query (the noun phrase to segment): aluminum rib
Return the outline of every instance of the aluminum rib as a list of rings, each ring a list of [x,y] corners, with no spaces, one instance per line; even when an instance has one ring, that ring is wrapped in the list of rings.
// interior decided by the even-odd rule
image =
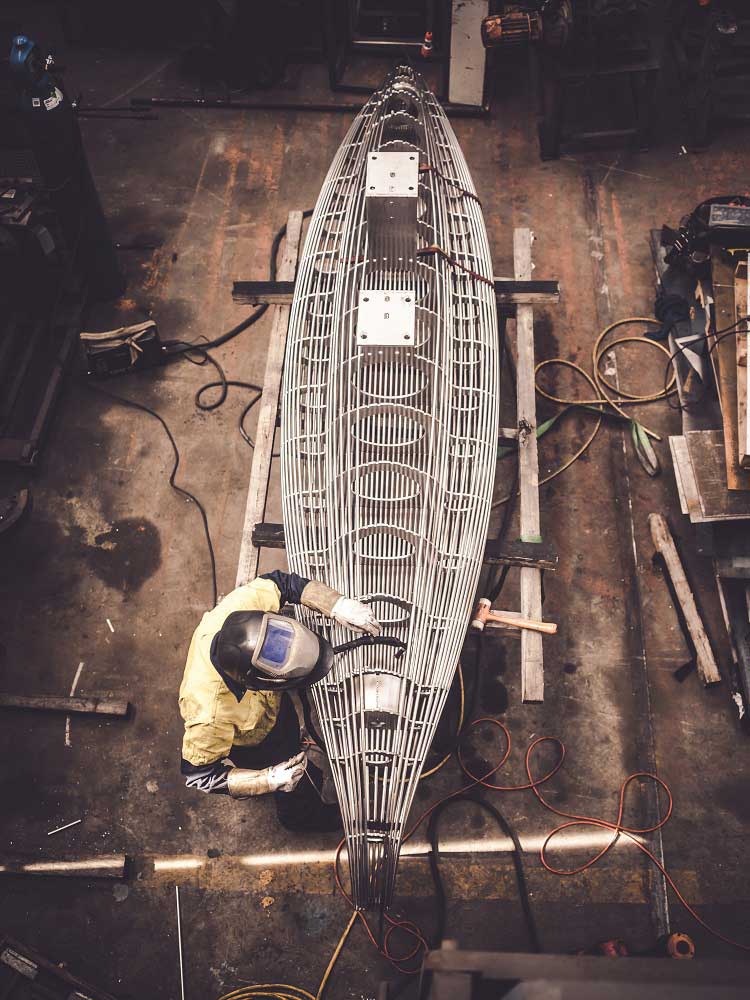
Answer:
[[[371,603],[387,635],[405,641],[406,653],[398,658],[392,646],[364,646],[339,656],[331,674],[311,690],[344,819],[353,901],[358,908],[387,907],[393,896],[400,845],[419,778],[454,676],[478,580],[490,512],[495,466],[498,416],[497,323],[490,254],[484,220],[465,161],[450,124],[434,96],[410,68],[398,68],[356,117],[330,168],[312,216],[299,268],[290,322],[283,385],[281,447],[283,513],[290,570],[323,580],[343,593]],[[371,258],[365,183],[368,155],[375,151],[411,151],[419,156],[416,247],[423,249],[385,268]],[[359,292],[375,283],[383,290],[412,287],[417,303],[413,345],[367,347],[356,341]],[[299,617],[338,644],[353,639],[352,633],[303,608]]]

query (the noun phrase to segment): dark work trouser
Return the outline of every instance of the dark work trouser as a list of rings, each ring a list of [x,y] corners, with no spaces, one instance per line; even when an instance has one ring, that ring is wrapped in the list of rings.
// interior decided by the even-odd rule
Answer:
[[[292,793],[277,791],[274,795],[279,822],[288,830],[325,832],[341,829],[340,811],[337,804],[327,805],[322,802],[319,794],[323,779],[322,771],[308,762],[306,773]],[[239,767],[259,770],[282,763],[299,752],[301,748],[300,732],[298,718],[290,697],[284,693],[276,723],[266,738],[256,746],[233,746],[230,756],[233,763]]]

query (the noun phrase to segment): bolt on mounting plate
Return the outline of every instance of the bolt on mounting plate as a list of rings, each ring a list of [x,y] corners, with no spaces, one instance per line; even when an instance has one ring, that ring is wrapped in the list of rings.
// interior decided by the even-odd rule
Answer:
[[[415,295],[413,290],[360,290],[358,303],[357,344],[363,346],[373,345],[408,346],[415,344]]]

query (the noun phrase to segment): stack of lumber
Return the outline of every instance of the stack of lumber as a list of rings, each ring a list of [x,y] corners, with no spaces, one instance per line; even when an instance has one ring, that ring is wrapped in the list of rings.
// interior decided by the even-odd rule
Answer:
[[[681,508],[693,523],[728,521],[750,518],[750,456],[747,383],[748,325],[745,319],[750,313],[747,253],[732,254],[715,247],[711,251],[712,285],[715,320],[708,338],[711,362],[721,411],[721,428],[695,430],[695,422],[683,421],[684,434],[669,439]]]
[[[708,339],[721,409],[724,438],[727,489],[732,490],[750,490],[750,478],[744,470],[750,469],[750,449],[748,445],[747,392],[748,323],[743,319],[750,314],[748,294],[748,256],[745,252],[732,254],[715,247],[711,251],[712,282],[715,314],[714,332]]]
[[[717,247],[711,247],[711,289],[699,288],[698,301],[707,305],[713,298],[713,321],[708,336],[708,356],[717,391],[718,410],[710,392],[702,391],[688,401],[684,381],[686,366],[675,365],[683,411],[683,434],[669,438],[680,508],[696,527],[695,540],[704,556],[710,554],[731,655],[730,687],[741,718],[750,708],[750,530],[734,522],[750,520],[750,422],[748,418],[748,352],[750,301],[748,282],[749,255],[746,251],[730,253]],[[663,258],[655,254],[659,277],[663,272]],[[670,348],[675,354],[675,344],[670,339]]]

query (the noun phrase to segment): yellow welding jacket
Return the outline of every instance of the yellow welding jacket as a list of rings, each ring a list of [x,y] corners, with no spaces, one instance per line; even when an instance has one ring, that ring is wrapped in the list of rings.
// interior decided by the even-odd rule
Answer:
[[[181,756],[189,763],[198,766],[216,762],[229,754],[233,745],[252,746],[259,744],[269,733],[275,724],[282,694],[272,691],[256,691],[232,690],[211,660],[211,645],[230,613],[241,611],[278,612],[280,607],[280,590],[271,580],[259,578],[231,592],[213,609],[204,614],[192,637],[179,694],[179,708],[185,727]]]

